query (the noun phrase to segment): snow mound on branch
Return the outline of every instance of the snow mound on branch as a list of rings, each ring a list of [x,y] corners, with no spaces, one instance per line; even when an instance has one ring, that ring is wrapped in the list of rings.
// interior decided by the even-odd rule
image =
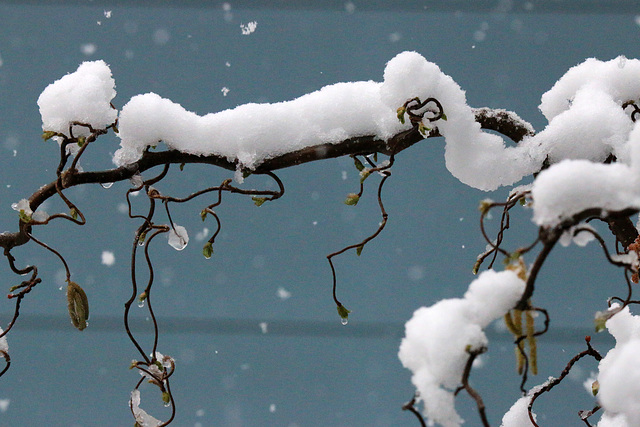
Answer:
[[[506,147],[502,137],[482,131],[466,101],[464,91],[435,65],[416,52],[403,52],[387,63],[382,84],[372,81],[362,82],[336,83],[291,101],[268,104],[247,104],[225,111],[200,116],[169,100],[152,93],[135,96],[123,107],[119,122],[121,147],[114,155],[115,165],[122,165],[138,160],[146,148],[162,141],[170,148],[197,155],[218,155],[249,169],[255,168],[267,159],[289,152],[326,143],[338,143],[353,137],[371,135],[383,140],[411,127],[410,123],[401,124],[397,117],[397,109],[409,99],[419,97],[422,101],[432,97],[441,102],[447,118],[432,124],[425,119],[426,127],[437,127],[446,140],[446,161],[448,169],[464,183],[485,190],[492,190],[501,185],[509,185],[539,169],[545,156],[532,157],[528,152],[516,147]]]
[[[616,340],[616,346],[599,362],[599,371],[597,379],[599,383],[599,389],[597,397],[600,404],[604,409],[608,419],[613,417],[620,422],[614,425],[631,426],[640,425],[640,360],[638,356],[640,352],[640,316],[635,316],[630,313],[629,308],[627,307],[607,320],[606,327]],[[601,421],[597,426],[611,425]]]
[[[535,425],[531,423],[528,412],[528,406],[532,398],[531,393],[518,399],[505,415],[503,417],[500,427],[532,427]],[[534,413],[534,420],[538,419],[537,418]]]
[[[640,130],[621,106],[627,101],[640,99],[640,61],[621,57],[605,62],[590,58],[569,70],[542,98],[540,109],[550,122],[544,130],[523,144],[523,148],[547,153],[551,167],[541,173],[535,181],[532,190],[534,202],[534,221],[539,225],[555,226],[563,220],[589,208],[597,208],[607,211],[618,211],[628,208],[640,208]],[[617,164],[601,164],[610,155],[616,156]]]
[[[103,129],[115,122],[118,111],[111,107],[111,100],[116,96],[115,83],[108,65],[103,60],[82,63],[74,73],[68,74],[46,87],[39,97],[37,103],[40,109],[43,130],[57,132],[69,136],[69,129],[73,122],[78,122],[90,125],[95,129]],[[75,126],[73,130],[76,137],[90,134],[85,127]]]
[[[483,330],[492,321],[502,316],[516,304],[524,291],[525,283],[512,271],[497,272],[490,270],[482,273],[473,281],[462,299],[449,299],[443,300],[430,307],[421,307],[405,325],[405,336],[400,344],[399,357],[403,365],[413,372],[412,381],[419,393],[418,399],[424,403],[424,412],[431,422],[435,422],[447,427],[458,427],[463,421],[454,408],[454,390],[460,383],[470,351],[476,351],[487,346],[488,341]]]
[[[370,82],[340,83],[326,87],[291,101],[268,104],[244,104],[233,109],[201,116],[186,110],[180,105],[153,93],[134,96],[123,108],[119,122],[121,148],[114,155],[115,165],[122,165],[136,161],[147,147],[162,141],[170,148],[196,155],[216,155],[224,157],[233,162],[237,160],[241,167],[253,169],[269,158],[308,147],[328,143],[337,143],[354,136],[373,135],[386,139],[405,128],[397,119],[395,114],[380,102],[380,83]]]

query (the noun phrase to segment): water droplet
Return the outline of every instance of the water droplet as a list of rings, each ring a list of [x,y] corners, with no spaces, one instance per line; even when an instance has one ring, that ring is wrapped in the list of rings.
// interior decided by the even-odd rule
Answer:
[[[164,402],[163,405],[165,407],[170,407],[171,405],[170,401],[168,402]]]
[[[143,308],[145,304],[145,302],[143,299],[142,301],[138,301],[138,307]]]
[[[343,325],[347,325],[348,323],[348,318],[341,318],[341,324]]]
[[[113,184],[113,182],[109,182],[111,183],[103,183],[99,184],[104,188],[107,189],[111,187]]]

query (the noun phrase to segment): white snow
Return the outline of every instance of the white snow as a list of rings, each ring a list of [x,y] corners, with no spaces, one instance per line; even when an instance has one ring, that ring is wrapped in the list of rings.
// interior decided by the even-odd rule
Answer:
[[[30,205],[27,199],[22,199],[18,202],[14,203],[11,204],[11,208],[16,211],[21,212],[28,216],[32,216],[33,212],[30,207]]]
[[[415,52],[404,52],[391,59],[384,70],[384,82],[363,81],[334,84],[290,101],[268,104],[245,104],[230,110],[200,116],[169,100],[153,93],[134,96],[123,108],[119,120],[121,147],[114,155],[115,165],[123,165],[138,160],[145,149],[162,141],[170,148],[197,155],[215,154],[240,163],[240,167],[253,169],[267,159],[303,148],[326,143],[337,143],[351,137],[373,135],[384,140],[411,126],[408,121],[403,126],[397,118],[397,109],[409,99],[435,97],[441,102],[448,120],[439,120],[433,124],[424,119],[426,127],[438,126],[446,141],[446,160],[448,169],[463,182],[484,190],[494,189],[501,185],[511,184],[538,169],[544,157],[533,158],[524,150],[506,146],[501,137],[482,131],[466,101],[464,93],[457,84],[434,64]]]
[[[253,21],[246,24],[240,24],[241,31],[243,35],[248,35],[256,31],[257,25],[257,21]]]
[[[624,419],[627,425],[632,426],[640,425],[640,360],[638,356],[640,352],[640,316],[635,316],[631,314],[628,306],[605,322],[607,329],[616,340],[616,344],[599,363],[599,371],[598,375],[599,389],[597,397],[600,404],[609,415],[617,415],[619,419]],[[608,420],[604,425],[626,425],[624,424],[610,424]]]
[[[117,116],[117,111],[111,107],[110,102],[116,96],[115,85],[109,66],[102,60],[82,63],[74,73],[68,74],[45,88],[38,100],[38,104],[42,118],[42,130],[57,132],[69,136],[69,126],[74,122],[79,122],[91,125],[95,129],[102,129],[113,123]],[[76,137],[90,134],[86,128],[78,126],[74,126],[73,131]]]
[[[101,255],[101,263],[104,265],[108,266],[112,266],[115,262],[115,256],[113,252],[109,251],[103,251]]]
[[[8,347],[8,343],[6,337],[7,336],[3,336],[1,337],[0,338],[0,351],[8,352],[9,348]],[[0,334],[2,334],[4,332],[2,328],[0,328]]]
[[[532,396],[529,394],[518,399],[505,415],[503,417],[500,427],[532,427],[535,425],[532,424],[528,414],[528,406]],[[534,415],[534,420],[537,420],[535,414]]]
[[[137,423],[144,427],[156,427],[162,424],[162,422],[150,415],[144,410],[139,407],[140,403],[140,392],[137,388],[131,392],[131,398],[129,404],[133,413],[135,419]]]
[[[7,411],[10,404],[10,399],[0,399],[0,413],[4,413]]]
[[[424,412],[429,420],[447,427],[458,427],[463,421],[455,410],[453,390],[459,385],[466,362],[469,356],[468,351],[477,350],[487,346],[488,342],[483,330],[494,320],[502,316],[515,305],[522,293],[526,284],[512,271],[497,272],[490,270],[482,273],[471,283],[463,299],[445,299],[432,306],[419,308],[405,326],[405,337],[400,344],[399,357],[403,365],[413,372],[412,381],[419,393],[419,400],[424,403]]]
[[[534,221],[539,225],[554,225],[564,219],[591,207],[614,211],[640,207],[640,189],[638,185],[640,174],[640,131],[622,108],[623,102],[640,99],[640,61],[620,57],[606,62],[590,59],[569,70],[542,98],[540,109],[550,122],[546,129],[527,141],[523,146],[537,145],[539,150],[548,154],[551,163],[556,163],[538,176],[534,183],[532,191],[534,202]],[[605,165],[600,163],[610,154],[615,155],[619,163]]]

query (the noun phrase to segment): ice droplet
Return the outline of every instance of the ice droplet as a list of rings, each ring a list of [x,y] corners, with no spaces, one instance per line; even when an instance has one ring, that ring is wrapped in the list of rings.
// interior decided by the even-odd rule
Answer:
[[[137,305],[139,306],[137,307],[143,308],[145,304],[145,301],[143,300],[139,300]]]
[[[348,318],[341,318],[341,324],[343,325],[347,325],[348,323]]]
[[[170,407],[171,405],[170,401],[166,402],[164,402],[163,405],[165,407]]]
[[[174,227],[170,230],[168,238],[168,242],[170,246],[179,251],[183,250],[187,245],[189,241],[188,233],[184,227],[174,224]]]
[[[113,182],[109,182],[111,183],[100,183],[101,186],[106,189],[110,188],[113,184]]]

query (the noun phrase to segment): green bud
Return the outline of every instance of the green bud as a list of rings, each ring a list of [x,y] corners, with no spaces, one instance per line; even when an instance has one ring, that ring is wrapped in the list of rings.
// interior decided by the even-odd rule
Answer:
[[[170,395],[168,392],[163,392],[162,395],[162,399],[164,404],[169,404],[171,400],[171,396]]]
[[[206,259],[210,259],[213,253],[213,249],[212,244],[211,242],[207,242],[203,248],[203,252],[202,250],[203,255]]]
[[[144,291],[139,295],[138,300],[139,303],[145,303],[143,302],[147,300],[148,295],[146,291]]]
[[[357,246],[356,251],[357,256],[360,256],[364,247],[364,244],[362,245]]]
[[[207,214],[207,213],[206,209],[203,209],[200,214],[202,221],[204,222],[206,218]]]
[[[514,252],[509,254],[503,261],[505,266],[508,266],[519,261],[521,254],[520,252],[516,251]]]
[[[419,125],[418,129],[420,133],[424,136],[428,136],[427,135],[431,130],[432,129],[424,125],[424,123],[420,122]]]
[[[77,142],[79,147],[83,147],[86,142],[86,137],[82,136],[80,137],[79,137]]]
[[[179,167],[180,171],[183,171],[185,164],[186,163],[181,163]]]
[[[488,213],[494,202],[493,200],[487,198],[481,201],[480,202],[478,208],[481,213],[484,214]]]
[[[42,134],[42,138],[45,142],[53,137],[58,135],[58,133],[53,131],[44,131]]]
[[[472,269],[472,274],[476,275],[478,272],[482,262],[479,258],[474,265]]]
[[[443,111],[441,118],[441,120],[447,121],[447,117],[445,113]]]
[[[75,220],[77,220],[78,216],[78,213],[76,209],[75,208],[71,208],[70,211],[70,216]]]
[[[72,323],[77,329],[82,331],[86,328],[89,315],[89,308],[88,299],[83,289],[75,282],[68,281],[67,292],[68,310]]]
[[[337,308],[338,313],[343,320],[347,320],[349,315],[349,313],[351,313],[352,312],[342,305],[338,305]]]
[[[365,168],[363,164],[358,158],[354,156],[353,158],[355,166],[356,167],[358,171],[362,171]]]
[[[267,198],[263,197],[261,197],[253,196],[252,199],[255,205],[259,207],[260,206],[264,204],[267,200]]]
[[[370,169],[366,168],[364,168],[364,169],[360,171],[360,183],[363,183],[371,174]]]
[[[601,332],[606,329],[606,321],[608,320],[609,316],[606,315],[606,311],[605,313],[599,311],[599,312],[596,313],[594,320],[595,330],[597,333]]]
[[[130,365],[129,368],[129,369],[133,369],[137,367],[138,361],[134,359],[135,360],[132,360]]]
[[[405,124],[405,120],[404,116],[406,111],[406,107],[402,106],[397,109],[397,117],[399,121],[403,124]]]
[[[599,383],[596,379],[592,384],[591,389],[592,389],[592,393],[595,397],[598,394],[599,390]]]
[[[22,222],[27,223],[31,222],[32,218],[31,215],[27,214],[24,210],[20,210],[19,213],[19,217]]]
[[[349,193],[347,196],[347,197],[344,202],[346,205],[353,206],[357,205],[357,204],[359,201],[359,195],[354,193]]]

